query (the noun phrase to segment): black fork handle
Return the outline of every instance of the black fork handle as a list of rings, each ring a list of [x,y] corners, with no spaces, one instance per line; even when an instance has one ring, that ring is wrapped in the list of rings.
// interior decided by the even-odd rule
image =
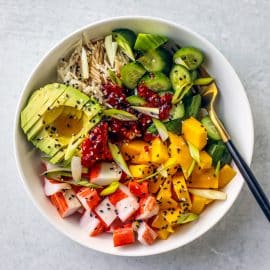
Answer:
[[[268,220],[270,223],[270,205],[269,200],[266,195],[262,189],[262,188],[257,180],[249,167],[243,159],[231,140],[226,141],[225,143],[233,159],[245,180],[250,190],[251,191],[260,207]]]

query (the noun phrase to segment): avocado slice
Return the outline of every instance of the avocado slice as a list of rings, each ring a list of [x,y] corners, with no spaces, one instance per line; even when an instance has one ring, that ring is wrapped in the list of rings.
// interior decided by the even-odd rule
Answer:
[[[49,84],[33,93],[26,106],[21,113],[21,126],[29,141],[30,141],[43,152],[50,157],[50,162],[57,163],[70,159],[74,154],[81,143],[92,127],[96,125],[102,118],[101,105],[93,98],[91,98],[78,90],[72,87],[59,84]],[[45,101],[41,100],[45,97]]]

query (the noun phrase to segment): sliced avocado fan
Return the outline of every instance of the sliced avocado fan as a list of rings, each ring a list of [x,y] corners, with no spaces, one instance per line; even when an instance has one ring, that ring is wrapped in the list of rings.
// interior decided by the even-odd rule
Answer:
[[[77,153],[81,143],[88,133],[102,118],[101,106],[95,99],[88,96],[75,88],[62,84],[55,83],[47,85],[33,93],[24,109],[21,111],[21,126],[29,141],[44,153],[50,157],[50,162],[55,164],[61,162],[69,160],[73,155]]]

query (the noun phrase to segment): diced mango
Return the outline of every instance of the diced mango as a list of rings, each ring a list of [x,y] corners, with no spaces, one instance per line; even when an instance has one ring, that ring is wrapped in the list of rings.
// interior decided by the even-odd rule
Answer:
[[[200,165],[201,169],[207,169],[211,168],[212,164],[212,157],[205,151],[201,151],[200,154]]]
[[[158,176],[154,176],[152,180],[151,178],[148,183],[149,183],[149,191],[150,193],[154,193],[158,192],[158,189],[159,191],[161,185],[164,181],[164,178],[160,175],[156,175]]]
[[[169,176],[171,176],[175,174],[180,166],[180,164],[178,160],[174,157],[171,157],[163,164],[166,169],[167,167],[167,172]]]
[[[127,142],[122,144],[121,149],[122,154],[125,156],[131,156],[129,157],[142,153],[140,152],[145,152],[149,149],[150,145],[147,143],[143,141],[139,140],[132,140],[134,141]]]
[[[166,162],[168,158],[169,158],[167,145],[159,138],[155,138],[152,142],[151,153],[151,161],[154,163],[160,164]]]
[[[182,173],[177,173],[177,174],[173,176],[172,181],[174,191],[179,201],[180,201],[180,205],[181,209],[185,212],[188,210],[190,210],[192,205],[191,202],[190,196],[187,188],[185,179]]]
[[[130,164],[129,169],[131,173],[134,178],[143,178],[148,176],[153,173],[154,169],[155,168],[151,165],[147,165],[145,164],[143,165],[131,165]]]
[[[176,208],[177,206],[177,202],[172,198],[171,185],[171,178],[167,178],[163,184],[160,188],[160,190],[157,195],[157,199],[160,209]]]
[[[150,151],[142,151],[142,152],[136,155],[131,157],[131,163],[134,164],[147,164],[151,163],[151,158]]]
[[[226,164],[221,168],[219,175],[219,182],[218,186],[219,188],[223,188],[225,186],[233,179],[236,174],[236,172],[230,165]]]
[[[206,205],[207,205],[213,202],[215,200],[210,199],[206,199],[205,204]]]
[[[210,169],[204,170],[201,169],[196,165],[192,173],[190,178],[187,181],[187,187],[192,188],[214,188],[214,189],[218,188],[218,178],[215,174],[215,170],[212,166]]]
[[[171,226],[176,225],[178,220],[180,216],[183,212],[184,211],[180,208],[175,208],[177,209],[169,210],[163,210],[161,213],[162,215]]]
[[[182,125],[182,130],[185,140],[192,144],[193,145],[200,150],[204,148],[204,147],[207,143],[207,132],[206,130],[200,122],[196,119],[192,117],[190,117],[190,118],[184,121]]]
[[[165,240],[169,237],[170,233],[168,230],[164,229],[158,229],[156,232],[158,236],[159,239],[164,240]]]
[[[170,145],[169,146],[169,153],[172,159],[173,158],[174,159],[179,163],[186,178],[188,177],[188,171],[191,165],[193,160],[190,154],[189,149],[185,141],[182,136],[178,136],[174,134],[169,132]]]
[[[200,214],[203,210],[205,208],[206,202],[208,199],[195,195],[192,195],[192,205],[191,212],[196,214]]]

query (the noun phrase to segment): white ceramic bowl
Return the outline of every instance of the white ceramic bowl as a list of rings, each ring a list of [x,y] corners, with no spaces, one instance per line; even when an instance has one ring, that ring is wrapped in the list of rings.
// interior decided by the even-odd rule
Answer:
[[[143,256],[157,254],[178,248],[191,242],[209,230],[221,219],[230,208],[237,197],[243,185],[243,180],[239,172],[234,180],[225,188],[229,198],[225,201],[213,203],[202,213],[198,221],[184,226],[166,241],[157,241],[153,246],[145,246],[137,244],[120,248],[114,248],[112,242],[112,236],[105,234],[99,237],[89,237],[82,232],[75,218],[61,219],[44,194],[40,177],[40,163],[39,154],[26,139],[20,128],[20,112],[31,92],[46,84],[55,80],[57,61],[69,51],[72,44],[79,40],[83,32],[87,31],[93,39],[107,34],[116,28],[129,28],[139,32],[146,32],[164,35],[182,45],[191,45],[200,48],[205,54],[207,60],[205,64],[208,71],[215,78],[220,90],[220,99],[218,105],[218,111],[239,150],[249,164],[252,158],[254,133],[252,116],[249,103],[243,87],[234,70],[225,58],[214,46],[201,36],[185,27],[158,18],[140,17],[118,17],[91,24],[73,33],[61,41],[46,54],[31,74],[22,92],[17,109],[14,132],[14,141],[15,153],[18,169],[24,186],[36,206],[52,225],[68,237],[85,246],[99,251],[116,255],[129,256]]]

